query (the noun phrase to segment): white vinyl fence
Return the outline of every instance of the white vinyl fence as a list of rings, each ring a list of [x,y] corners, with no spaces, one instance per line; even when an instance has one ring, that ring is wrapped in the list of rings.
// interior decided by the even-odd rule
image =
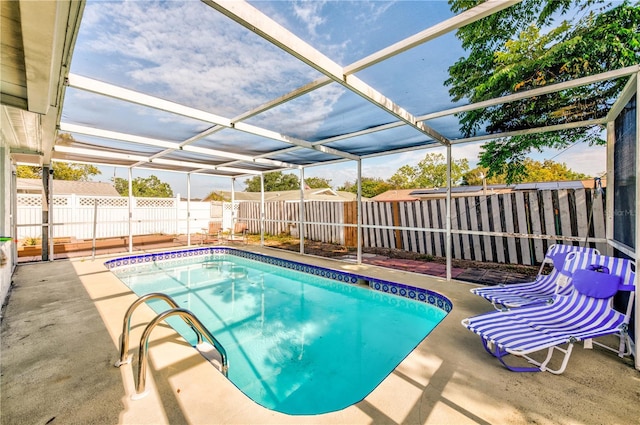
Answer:
[[[95,238],[128,236],[129,197],[62,195],[54,195],[50,216],[54,224],[53,237],[73,237],[77,239],[92,239],[95,227]],[[188,218],[187,202],[174,198],[133,198],[132,213],[132,235],[157,234],[186,234]],[[17,194],[17,235],[18,239],[31,238],[39,238],[41,234],[43,199],[42,195],[30,194]],[[197,233],[208,226],[208,222],[213,219],[222,219],[222,203],[191,201],[190,206],[190,233]]]

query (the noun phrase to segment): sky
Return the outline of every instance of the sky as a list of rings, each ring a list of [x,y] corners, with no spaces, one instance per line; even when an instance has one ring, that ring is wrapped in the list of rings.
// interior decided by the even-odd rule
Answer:
[[[135,0],[131,1],[87,1],[71,66],[71,72],[171,100],[227,117],[236,116],[318,78],[320,74],[262,39],[236,25],[197,0],[163,2]],[[345,66],[452,16],[446,1],[257,1],[252,4],[337,63]],[[386,94],[415,116],[454,107],[443,81],[448,77],[447,68],[465,54],[454,34],[450,33],[359,73],[361,79]],[[362,124],[340,120],[340,111],[362,109],[361,118],[394,121],[370,105],[362,106],[359,98],[353,99],[337,84],[298,99],[293,106],[285,105],[247,122],[304,139],[317,134],[340,134]],[[186,140],[192,133],[194,124],[186,119],[139,111],[134,107],[119,107],[92,99],[88,107],[79,105],[94,95],[67,90],[62,121],[126,132],[135,127],[137,134],[174,141]],[[565,151],[548,151],[531,155],[536,160],[550,159],[566,163],[572,170],[591,175],[601,175],[605,169],[605,148],[577,145]],[[443,147],[363,160],[363,176],[388,178],[404,165],[415,165],[429,152],[445,153]],[[305,176],[328,178],[334,188],[356,180],[356,162],[305,168]],[[191,180],[191,197],[203,197],[214,190],[230,190],[230,179],[192,175]],[[187,196],[187,178],[184,174],[134,169],[133,177],[146,177],[152,174],[171,185],[174,193]],[[472,168],[476,165],[481,143],[453,147],[453,159],[467,158]],[[457,137],[457,124],[451,118],[432,125],[447,136]],[[105,181],[115,176],[126,178],[129,172],[125,168],[100,167],[102,173],[98,180]],[[244,190],[243,179],[237,179],[236,190]]]

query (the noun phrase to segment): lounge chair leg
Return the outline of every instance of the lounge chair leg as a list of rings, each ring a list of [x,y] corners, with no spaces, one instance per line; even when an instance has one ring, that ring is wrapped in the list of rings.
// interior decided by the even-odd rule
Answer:
[[[536,367],[517,367],[508,365],[504,360],[504,357],[511,354],[504,350],[503,350],[496,344],[483,338],[481,338],[485,350],[495,357],[509,370],[515,372],[541,372],[540,368]]]
[[[524,357],[531,363],[539,366],[539,371],[546,371],[553,374],[562,374],[566,368],[573,348],[574,343],[569,343],[567,349],[564,349],[557,346],[549,347],[547,356],[544,361],[540,363],[526,356]],[[547,365],[551,359],[553,354],[553,350],[557,350],[564,353],[564,357],[560,368],[556,370],[548,369]]]

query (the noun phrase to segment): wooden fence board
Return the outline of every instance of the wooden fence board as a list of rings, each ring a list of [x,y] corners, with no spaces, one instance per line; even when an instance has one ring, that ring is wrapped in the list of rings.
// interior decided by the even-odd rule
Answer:
[[[470,230],[479,230],[477,215],[478,202],[476,197],[471,197],[467,199],[467,214],[469,215],[470,223]],[[483,261],[483,256],[481,244],[480,240],[480,236],[476,235],[472,235],[473,259],[477,261]]]
[[[514,218],[514,210],[512,204],[512,198],[510,194],[502,195],[505,226],[504,230],[508,233],[515,233]],[[506,261],[512,264],[520,264],[521,260],[518,256],[516,237],[507,237],[507,247],[508,257]]]
[[[572,236],[571,219],[571,212],[569,208],[568,191],[563,189],[558,190],[558,200],[560,217],[561,229],[561,236]]]
[[[468,203],[468,198],[462,197],[458,199],[458,204],[460,212],[459,214],[460,226],[461,230],[469,230],[469,217],[467,205]],[[461,234],[462,246],[462,259],[472,259],[471,240],[471,235],[467,234]]]
[[[454,198],[452,198],[451,203],[451,230],[459,230],[460,227],[458,221],[457,200]],[[461,242],[460,235],[452,233],[452,240],[453,258],[462,258],[461,247]]]
[[[524,193],[520,192],[515,192],[515,206],[518,216],[517,220],[518,228],[518,233],[529,233],[529,229],[527,215],[528,209],[526,206]],[[528,265],[532,264],[532,253],[530,247],[530,241],[526,238],[519,238],[519,242],[521,247],[522,259],[521,257],[522,264]]]
[[[575,201],[575,215],[577,223],[578,236],[586,239],[589,230],[588,225],[588,211],[587,207],[585,189],[577,189],[574,191]]]
[[[442,229],[446,228],[445,223],[447,211],[446,202],[444,199],[436,199],[434,204],[436,208],[437,216],[434,221],[433,226],[434,229]],[[442,257],[446,256],[445,238],[445,234],[440,232],[432,232],[434,242],[436,246],[435,252],[438,257]]]
[[[481,226],[480,230],[487,232],[490,231],[489,221],[488,202],[488,196],[479,196],[479,204],[481,216],[480,225]],[[483,249],[485,261],[493,261],[492,242],[492,236],[485,235],[482,239],[483,245]]]
[[[492,226],[491,230],[497,232],[505,232],[502,228],[502,224],[501,215],[499,204],[499,195],[494,195],[489,198],[492,217]],[[504,237],[493,237],[495,245],[496,251],[496,261],[500,263],[506,263],[505,256]]]
[[[529,193],[529,203],[530,231],[534,234],[542,234],[542,227],[538,196],[538,191],[533,191]],[[534,239],[533,242],[534,253],[536,262],[540,262],[544,260],[544,253],[543,241],[539,239]]]

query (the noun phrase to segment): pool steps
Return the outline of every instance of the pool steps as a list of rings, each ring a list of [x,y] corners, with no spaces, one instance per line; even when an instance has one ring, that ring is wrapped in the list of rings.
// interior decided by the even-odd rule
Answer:
[[[148,350],[148,342],[150,334],[159,323],[172,316],[178,316],[184,320],[192,329],[196,333],[197,339],[197,347],[203,347],[203,336],[220,355],[220,369],[225,377],[228,373],[228,361],[226,351],[220,343],[191,311],[180,307],[171,297],[165,294],[156,292],[144,295],[138,298],[128,309],[123,319],[123,323],[120,348],[120,358],[113,366],[118,367],[131,362],[131,356],[128,355],[130,327],[131,317],[136,308],[147,301],[154,299],[162,299],[172,308],[157,315],[146,327],[142,334],[139,346],[138,367],[138,381],[136,387],[136,392],[131,398],[135,401],[146,396],[148,392],[145,391],[146,381],[146,374]]]

